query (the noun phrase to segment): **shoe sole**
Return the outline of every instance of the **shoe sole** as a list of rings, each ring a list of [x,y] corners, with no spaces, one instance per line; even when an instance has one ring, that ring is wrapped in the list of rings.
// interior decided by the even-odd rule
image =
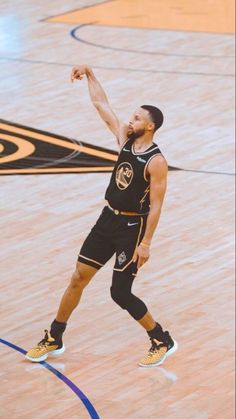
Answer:
[[[162,364],[166,359],[167,358],[175,352],[177,351],[178,347],[177,341],[173,340],[174,342],[174,344],[172,348],[168,351],[166,353],[162,358],[161,360],[160,360],[156,363],[147,365],[145,364],[139,363],[138,365],[141,367],[146,368],[150,368],[158,366]]]
[[[48,357],[53,356],[51,357],[56,357],[60,355],[65,352],[65,347],[63,344],[62,348],[49,352],[48,353],[43,355],[43,356],[37,358],[33,358],[27,355],[25,355],[25,358],[30,361],[33,362],[40,362],[46,360]]]

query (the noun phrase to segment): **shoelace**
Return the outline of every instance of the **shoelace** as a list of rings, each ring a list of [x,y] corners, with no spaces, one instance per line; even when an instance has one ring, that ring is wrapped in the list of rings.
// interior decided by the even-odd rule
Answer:
[[[45,332],[45,337],[39,342],[37,346],[39,350],[40,349],[44,347],[47,347],[50,343],[54,341],[54,340],[51,335],[49,331],[47,330],[43,331]]]
[[[165,347],[167,346],[163,343],[157,344],[153,338],[150,338],[152,345],[148,352],[148,356],[151,356],[160,349],[164,347]]]
[[[150,349],[149,350],[150,355],[151,354],[157,350],[158,349],[158,345],[156,343],[153,338],[150,338],[152,345]]]

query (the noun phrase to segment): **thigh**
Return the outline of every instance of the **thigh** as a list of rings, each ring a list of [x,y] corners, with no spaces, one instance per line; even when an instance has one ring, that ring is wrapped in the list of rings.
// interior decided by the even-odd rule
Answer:
[[[114,267],[114,271],[122,272],[128,268],[132,270],[131,274],[135,276],[137,272],[137,264],[132,261],[135,249],[140,243],[143,237],[145,231],[146,225],[146,221],[147,217],[126,217],[124,216],[120,223],[119,230],[115,238],[116,259]]]
[[[76,266],[75,273],[79,275],[84,281],[89,282],[93,277],[96,274],[97,270],[97,269],[87,264],[82,263],[78,261],[77,260]]]
[[[109,215],[103,211],[97,222],[85,240],[82,246],[78,257],[78,261],[82,263],[90,266],[96,269],[99,269],[111,258],[115,251],[109,232]]]

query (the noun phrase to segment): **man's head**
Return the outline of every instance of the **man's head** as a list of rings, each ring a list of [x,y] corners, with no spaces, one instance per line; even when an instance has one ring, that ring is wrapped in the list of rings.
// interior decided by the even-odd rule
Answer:
[[[135,139],[140,137],[144,135],[148,132],[153,135],[161,126],[163,123],[164,118],[162,112],[158,108],[151,105],[142,105],[132,116],[129,123],[129,127],[127,135],[128,139]]]

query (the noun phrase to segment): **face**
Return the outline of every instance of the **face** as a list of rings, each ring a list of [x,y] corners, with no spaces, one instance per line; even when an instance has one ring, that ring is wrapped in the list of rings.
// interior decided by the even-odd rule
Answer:
[[[153,122],[151,121],[150,116],[148,111],[142,108],[138,108],[135,112],[130,119],[128,127],[127,136],[129,139],[133,139],[133,140],[142,136],[147,132],[153,130],[154,126]]]

